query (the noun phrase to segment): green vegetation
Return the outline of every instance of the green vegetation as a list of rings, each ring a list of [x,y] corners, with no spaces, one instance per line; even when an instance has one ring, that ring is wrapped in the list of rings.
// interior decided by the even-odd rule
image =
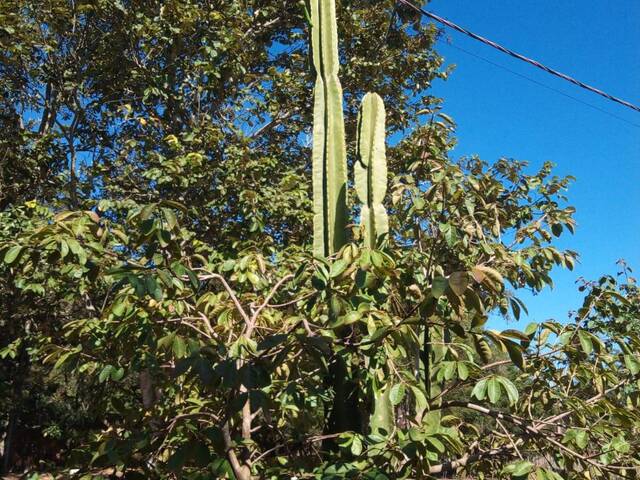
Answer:
[[[638,478],[640,418],[640,293],[628,267],[621,262],[619,275],[581,284],[585,303],[563,323],[553,320],[498,332],[484,327],[491,314],[519,320],[526,308],[517,292],[549,288],[553,268],[573,268],[577,253],[555,247],[556,238],[574,230],[573,212],[564,195],[572,179],[554,176],[549,163],[533,174],[524,162],[502,159],[490,164],[478,158],[452,159],[455,125],[428,90],[432,81],[448,76],[433,46],[438,32],[393,2],[313,0],[309,3],[253,1],[8,0],[0,3],[0,430],[4,470],[34,478],[45,472],[61,478],[257,479],[300,478],[528,478],[536,480]],[[398,143],[385,146],[385,135],[397,134]]]

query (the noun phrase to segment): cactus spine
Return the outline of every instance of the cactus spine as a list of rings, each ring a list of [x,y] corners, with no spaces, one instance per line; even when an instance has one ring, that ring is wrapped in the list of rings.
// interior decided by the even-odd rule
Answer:
[[[358,122],[357,157],[354,167],[355,185],[357,194],[362,204],[361,215],[361,221],[364,226],[364,244],[373,250],[376,246],[379,238],[388,233],[388,220],[387,213],[382,203],[386,192],[387,184],[387,168],[385,150],[385,112],[383,100],[375,93],[366,93],[361,103]]]
[[[312,41],[313,61],[316,73],[316,79],[314,91],[314,115],[312,161],[314,220],[314,255],[327,257],[335,253],[346,243],[346,228],[348,215],[346,201],[347,177],[345,137],[342,104],[342,89],[338,77],[339,64],[337,42],[337,28],[335,8],[335,0],[311,0]]]

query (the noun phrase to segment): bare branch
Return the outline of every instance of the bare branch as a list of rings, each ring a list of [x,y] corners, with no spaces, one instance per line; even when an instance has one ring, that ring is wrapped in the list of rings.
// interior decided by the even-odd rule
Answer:
[[[294,277],[292,274],[288,274],[279,280],[273,287],[261,305],[254,311],[250,320],[247,327],[247,331],[245,332],[245,336],[250,337],[255,327],[258,317],[261,312],[269,303],[271,299],[282,285],[287,281]]]
[[[234,291],[229,285],[224,277],[218,274],[212,273],[202,276],[198,277],[200,280],[215,279],[219,280],[229,295],[235,306],[237,310],[245,321],[248,327],[252,321],[245,311],[239,301]]]

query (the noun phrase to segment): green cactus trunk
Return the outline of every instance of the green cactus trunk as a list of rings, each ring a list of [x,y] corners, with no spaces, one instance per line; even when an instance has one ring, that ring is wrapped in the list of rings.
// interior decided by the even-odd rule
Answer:
[[[380,96],[374,93],[367,93],[362,100],[358,120],[357,159],[354,165],[355,187],[359,198],[362,203],[361,216],[361,221],[365,228],[364,235],[365,245],[372,249],[376,248],[379,239],[388,233],[388,217],[382,202],[386,193],[387,185],[387,168],[385,150],[385,113],[384,104]]]
[[[311,0],[312,43],[313,59],[315,70],[313,142],[312,161],[314,220],[314,256],[329,257],[337,252],[346,244],[348,216],[347,205],[347,180],[346,149],[343,114],[342,90],[338,76],[339,67],[337,26],[334,0]],[[360,429],[357,384],[349,380],[348,368],[343,359],[337,358],[329,367],[327,386],[335,392],[333,402],[327,406],[326,434]],[[325,442],[325,448],[331,449],[338,448],[332,437]]]
[[[338,77],[339,63],[337,43],[337,27],[335,9],[335,0],[311,0],[311,7],[313,64],[316,72],[316,79],[314,93],[314,114],[312,159],[313,165],[314,243],[314,255],[327,257],[338,251],[346,242],[346,228],[348,215],[346,201],[347,176],[346,167],[346,152],[342,100],[342,88]]]

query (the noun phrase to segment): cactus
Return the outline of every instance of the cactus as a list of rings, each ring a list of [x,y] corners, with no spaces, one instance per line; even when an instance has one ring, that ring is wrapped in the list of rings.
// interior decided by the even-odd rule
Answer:
[[[314,255],[321,257],[330,257],[337,252],[346,244],[348,216],[347,203],[347,177],[345,131],[342,106],[342,90],[338,76],[339,67],[337,26],[334,0],[311,0],[311,28],[313,63],[315,69],[313,141],[312,154],[314,244],[313,249]],[[367,94],[363,99],[358,132],[359,157],[355,170],[356,184],[359,197],[363,203],[362,216],[365,227],[365,240],[371,248],[375,247],[379,236],[388,231],[387,215],[382,203],[386,190],[386,164],[384,146],[384,105],[377,94]],[[328,433],[362,430],[363,420],[359,403],[358,384],[348,378],[348,368],[343,359],[339,358],[330,365],[328,382],[335,391],[327,423]],[[388,411],[379,407],[374,422],[374,426],[381,421],[388,422]],[[335,320],[335,316],[329,308],[330,321]],[[330,293],[329,305],[333,298]],[[389,398],[388,388],[385,395]]]
[[[311,7],[313,64],[316,72],[316,79],[314,91],[314,114],[312,159],[313,167],[314,255],[327,257],[338,251],[346,242],[347,211],[346,198],[347,191],[346,150],[342,104],[342,90],[338,77],[339,64],[337,42],[337,27],[335,9],[335,0],[311,0]]]
[[[380,96],[374,93],[367,93],[362,100],[358,120],[357,157],[354,167],[355,185],[357,194],[362,204],[361,215],[361,221],[365,228],[364,237],[364,243],[372,249],[376,247],[379,238],[388,232],[388,219],[386,211],[382,203],[387,189],[387,168],[385,152],[385,113],[384,104]]]

